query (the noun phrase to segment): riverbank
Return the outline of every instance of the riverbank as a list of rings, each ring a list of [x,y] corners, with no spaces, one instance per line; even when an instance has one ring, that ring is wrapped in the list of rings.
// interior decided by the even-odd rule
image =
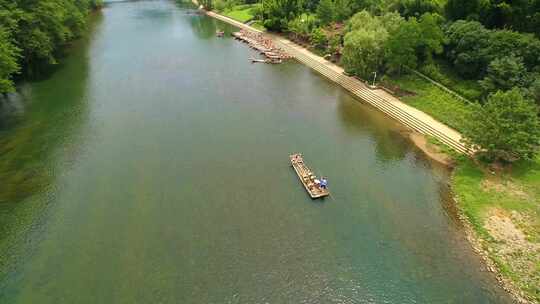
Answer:
[[[538,285],[540,287],[540,278],[538,262],[540,262],[538,193],[540,193],[540,163],[538,159],[532,162],[516,164],[513,168],[487,167],[483,164],[459,155],[432,139],[412,133],[411,139],[428,157],[452,169],[450,184],[454,194],[453,199],[458,211],[458,217],[463,224],[466,237],[474,250],[483,259],[487,270],[495,275],[498,282],[503,289],[510,293],[517,303],[539,303]]]
[[[540,283],[540,217],[538,195],[540,191],[540,163],[537,158],[534,162],[520,163],[508,168],[488,167],[468,159],[459,159],[452,176],[451,186],[455,194],[455,200],[466,223],[468,237],[476,251],[481,255],[486,262],[490,271],[496,273],[498,281],[521,303],[540,303],[540,297],[539,289]]]
[[[115,303],[119,302],[242,303],[368,302],[385,303],[510,303],[508,294],[498,287],[463,237],[460,226],[448,218],[446,172],[435,171],[401,135],[404,128],[300,64],[253,65],[247,60],[253,51],[236,41],[214,37],[217,29],[231,33],[237,29],[168,1],[139,1],[107,4],[86,44],[72,50],[55,74],[40,82],[25,83],[24,111],[14,128],[5,128],[2,137],[17,140],[4,148],[19,152],[18,165],[50,174],[48,185],[37,185],[33,195],[17,204],[0,204],[2,239],[0,281],[0,303]],[[332,177],[332,197],[315,203],[306,193],[286,160],[291,151],[301,151],[318,174]],[[16,184],[14,190],[19,194],[27,184]]]
[[[401,106],[401,102],[386,92],[357,86],[354,79],[343,76],[342,69],[281,36],[270,35],[300,61],[374,106],[410,128],[428,136],[412,133],[410,138],[424,153],[436,161],[448,166],[455,166],[452,181],[452,187],[456,193],[455,201],[462,214],[461,218],[465,224],[467,237],[474,248],[484,260],[489,271],[495,273],[501,286],[511,294],[519,303],[538,303],[538,253],[537,230],[538,207],[537,192],[534,185],[527,196],[529,208],[525,208],[519,202],[520,191],[514,192],[500,181],[508,178],[503,171],[499,173],[500,182],[494,182],[485,176],[490,174],[480,166],[465,158],[439,148],[429,140],[432,135],[415,125],[411,125],[411,117],[424,118],[428,115],[415,109],[406,113],[410,116],[401,117],[392,112],[387,103],[379,104],[370,102],[371,98],[378,97]],[[248,30],[259,31],[239,22],[212,12],[206,12],[210,16]],[[448,144],[447,138],[438,134],[434,138],[460,152],[456,147]],[[441,124],[430,117],[430,125]],[[482,202],[479,208],[479,200],[488,197],[488,201]],[[530,226],[525,233],[522,226]],[[368,91],[373,94],[357,94]],[[512,223],[520,218],[519,224]],[[527,174],[535,175],[534,171]],[[476,178],[471,180],[471,175]]]

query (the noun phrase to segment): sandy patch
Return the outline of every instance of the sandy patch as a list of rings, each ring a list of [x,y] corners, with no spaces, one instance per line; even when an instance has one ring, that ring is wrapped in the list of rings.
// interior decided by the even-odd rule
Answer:
[[[488,250],[493,254],[504,261],[511,271],[520,277],[519,285],[523,286],[540,286],[540,272],[536,264],[540,261],[540,244],[528,240],[526,235],[519,227],[524,217],[517,211],[508,212],[498,208],[491,208],[486,215],[484,226],[490,235],[494,238],[496,242],[490,242]]]
[[[409,137],[416,146],[420,149],[430,158],[446,166],[453,166],[453,160],[446,154],[440,151],[439,147],[429,143],[427,140],[426,136],[415,132],[410,132]]]

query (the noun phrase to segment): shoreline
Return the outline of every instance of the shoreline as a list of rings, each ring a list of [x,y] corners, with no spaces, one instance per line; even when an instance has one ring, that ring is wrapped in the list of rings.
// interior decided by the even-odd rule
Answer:
[[[453,202],[457,209],[458,213],[458,218],[463,225],[466,238],[475,253],[478,254],[484,263],[486,270],[493,274],[499,286],[505,290],[516,303],[525,304],[531,304],[535,302],[527,298],[521,290],[509,279],[503,276],[501,271],[489,254],[482,246],[484,241],[474,229],[469,219],[466,215],[456,195],[452,195]],[[443,165],[451,170],[451,179],[454,178],[456,162],[450,155],[437,146],[428,141],[428,134],[424,134],[399,119],[383,111],[382,112],[409,129],[410,131],[406,137],[431,160]],[[203,10],[206,15],[237,27],[259,33],[263,32],[240,22],[219,14],[215,12]],[[282,46],[286,44],[294,44],[283,37],[273,34],[268,35]],[[339,81],[330,79],[336,84],[344,88],[352,93],[355,93]],[[314,68],[302,60],[295,58],[301,63],[309,67]],[[316,70],[328,79],[330,77]],[[193,3],[198,6],[197,0],[193,0]],[[307,50],[302,49],[302,51],[312,53]],[[323,61],[321,64],[326,65]],[[388,95],[385,91],[383,94]],[[418,112],[425,114],[415,109]],[[366,101],[360,97],[364,102]],[[448,145],[451,148],[456,149]]]

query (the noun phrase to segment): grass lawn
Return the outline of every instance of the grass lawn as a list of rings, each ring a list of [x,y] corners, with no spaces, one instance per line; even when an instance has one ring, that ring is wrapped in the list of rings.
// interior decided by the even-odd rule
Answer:
[[[251,26],[257,29],[262,31],[266,31],[266,28],[264,26],[262,21],[258,20],[257,20],[251,24]]]
[[[503,275],[513,281],[516,286],[537,302],[540,301],[540,204],[539,196],[540,190],[540,157],[534,161],[518,163],[511,168],[500,172],[494,173],[468,159],[459,160],[452,181],[452,187],[456,195],[460,207],[471,223],[481,240],[482,246],[497,265]]]
[[[236,6],[231,10],[226,10],[222,12],[222,14],[233,19],[240,22],[245,23],[251,20],[255,17],[253,13],[253,7],[257,4],[252,4],[254,5],[240,5]]]
[[[447,87],[461,95],[471,101],[475,101],[480,99],[481,95],[481,91],[477,80],[469,80],[461,78],[452,68],[447,62],[441,61],[437,61],[435,65],[439,68],[440,74],[440,79],[434,79],[440,82]]]
[[[419,77],[413,74],[407,74],[400,77],[394,77],[387,80],[393,85],[397,85],[402,89],[410,92],[414,94],[404,96],[399,98],[408,104],[432,116],[436,119],[458,130],[462,129],[463,123],[470,112],[470,108],[465,103],[451,95],[443,91],[434,85]]]

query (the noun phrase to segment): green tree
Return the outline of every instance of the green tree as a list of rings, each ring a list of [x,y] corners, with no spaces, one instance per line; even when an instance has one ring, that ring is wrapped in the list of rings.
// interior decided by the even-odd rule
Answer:
[[[383,24],[379,18],[375,17],[365,10],[364,10],[355,14],[353,17],[349,19],[346,25],[346,32],[348,32],[361,29],[366,30],[372,30],[374,31],[383,27]]]
[[[486,49],[483,51],[486,55],[489,62],[504,55],[508,55],[512,53],[522,58],[525,65],[530,71],[540,64],[540,40],[535,37],[531,34],[526,34],[508,30],[491,30],[489,33],[489,42]]]
[[[411,17],[415,17],[419,18],[421,16],[426,13],[435,13],[439,14],[442,13],[442,9],[440,5],[440,1],[434,0],[398,0],[395,9],[399,12],[401,16],[408,18]]]
[[[16,47],[12,43],[8,34],[6,30],[0,29],[0,93],[10,92],[14,90],[13,82],[11,76],[19,71],[19,66],[17,62],[19,55],[20,50]]]
[[[318,18],[320,19],[322,24],[325,25],[330,23],[335,20],[335,5],[333,0],[321,0],[318,5],[316,10]]]
[[[476,78],[483,75],[490,60],[487,58],[485,50],[488,48],[490,41],[490,31],[485,28],[481,23],[474,21],[469,21],[459,20],[447,27],[445,33],[447,40],[447,56],[450,61],[455,67],[456,71],[461,75],[468,78]]]
[[[493,60],[488,67],[487,74],[483,80],[478,82],[484,91],[485,95],[501,90],[502,91],[507,91],[514,87],[524,88],[529,86],[530,81],[528,80],[527,71],[521,57],[517,57],[514,55],[510,55]]]
[[[416,68],[418,59],[416,54],[416,50],[419,44],[420,34],[421,33],[419,24],[415,18],[411,17],[408,21],[404,22],[392,32],[389,33],[389,37],[385,45],[386,53],[386,65],[390,72],[394,72],[400,75],[404,66]]]
[[[26,75],[38,74],[45,68],[52,64],[56,64],[60,50],[83,33],[86,27],[86,18],[91,9],[101,6],[101,0],[42,0],[38,1],[18,0],[0,0],[0,28],[2,32],[0,39],[1,64],[0,77],[2,81],[0,92],[12,89],[12,75],[20,70]]]
[[[327,48],[328,44],[328,39],[326,35],[322,29],[318,27],[319,28],[316,28],[311,32],[310,39],[311,44],[315,46],[317,48],[321,50],[325,50]]]
[[[264,20],[264,25],[267,29],[277,31],[282,31],[286,29],[289,21],[294,19],[299,13],[302,6],[297,0],[262,0],[262,8]]]
[[[466,144],[470,147],[477,149],[480,156],[490,161],[497,161],[510,162],[522,159],[533,159],[537,153],[540,142],[540,123],[538,119],[538,108],[533,102],[524,98],[518,89],[513,89],[506,92],[500,91],[490,96],[484,105],[474,104],[471,115],[465,124],[463,132]]]
[[[480,16],[479,16],[482,6],[482,0],[447,0],[445,7],[445,13],[448,19],[453,20],[478,20]]]
[[[534,99],[539,106],[540,104],[540,74],[537,74],[533,79],[528,89],[527,90],[527,96],[530,96],[530,98]]]
[[[376,29],[361,29],[352,31],[346,34],[344,40],[343,57],[342,59],[345,69],[350,72],[365,78],[370,77],[371,73],[379,70],[382,65],[384,53],[384,47],[388,34],[384,28],[381,27]]]
[[[315,15],[309,14],[302,14],[291,20],[288,24],[288,30],[296,36],[296,38],[304,39],[308,39],[313,30],[317,27],[319,22]]]
[[[443,51],[443,46],[445,42],[445,36],[441,26],[443,20],[441,16],[436,14],[428,13],[424,13],[421,17],[419,21],[419,30],[421,39],[419,39],[419,44],[417,49],[419,55],[423,57],[424,60],[431,62],[433,54],[441,54]]]
[[[341,22],[346,20],[354,14],[354,9],[352,0],[335,0],[335,8],[334,17],[335,21]]]

